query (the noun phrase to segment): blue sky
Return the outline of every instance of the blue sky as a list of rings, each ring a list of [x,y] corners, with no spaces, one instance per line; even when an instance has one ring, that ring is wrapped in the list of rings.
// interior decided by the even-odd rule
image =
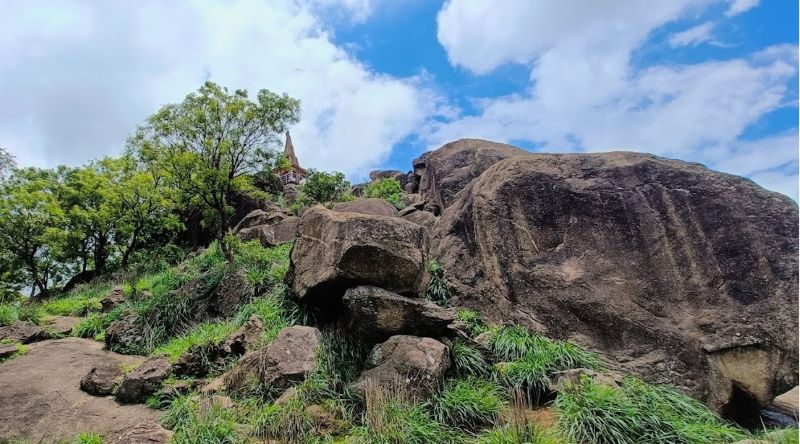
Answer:
[[[76,164],[121,151],[126,136],[161,104],[177,101],[207,78],[231,88],[266,88],[302,99],[304,119],[291,131],[301,162],[314,168],[345,171],[353,181],[363,180],[372,168],[409,169],[413,157],[460,137],[479,137],[548,152],[640,151],[707,164],[711,168],[752,178],[756,183],[798,199],[797,2],[770,0],[672,0],[664,3],[641,0],[562,0],[558,2],[525,0],[317,0],[196,2],[184,1],[101,2],[76,0],[58,2],[9,0],[0,21],[0,58],[16,62],[0,66],[0,143],[26,165]]]

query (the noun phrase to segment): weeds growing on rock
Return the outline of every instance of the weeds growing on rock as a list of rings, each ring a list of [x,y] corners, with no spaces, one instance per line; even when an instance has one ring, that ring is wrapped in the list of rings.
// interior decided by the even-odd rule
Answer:
[[[204,347],[217,345],[221,343],[232,333],[236,330],[236,325],[229,322],[214,322],[212,321],[199,324],[193,327],[185,334],[174,338],[154,350],[152,354],[162,354],[166,355],[170,362],[175,362],[192,347]]]
[[[451,356],[453,364],[454,373],[458,375],[466,375],[479,376],[489,374],[491,367],[485,358],[483,354],[478,348],[464,340],[459,338],[454,341],[451,348]]]
[[[103,442],[102,438],[99,434],[92,432],[81,432],[76,438],[72,440],[72,444],[102,444]]]
[[[487,331],[488,327],[484,319],[478,312],[468,309],[461,308],[457,312],[457,320],[463,322],[466,326],[469,334],[473,338]]]
[[[436,260],[431,260],[429,263],[430,280],[426,292],[427,298],[438,305],[445,307],[450,307],[450,286],[444,276],[444,270],[441,264]]]

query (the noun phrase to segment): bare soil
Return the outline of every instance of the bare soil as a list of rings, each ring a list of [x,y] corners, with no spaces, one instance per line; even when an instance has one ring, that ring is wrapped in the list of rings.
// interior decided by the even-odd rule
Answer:
[[[28,353],[0,364],[0,442],[6,442],[15,438],[24,438],[32,442],[49,443],[70,440],[80,433],[92,431],[105,436],[113,435],[125,428],[147,421],[158,421],[160,413],[141,405],[120,405],[111,397],[94,397],[80,390],[79,381],[93,367],[110,360],[133,364],[143,361],[141,357],[126,356],[103,350],[100,342],[79,338],[67,338],[30,344]]]

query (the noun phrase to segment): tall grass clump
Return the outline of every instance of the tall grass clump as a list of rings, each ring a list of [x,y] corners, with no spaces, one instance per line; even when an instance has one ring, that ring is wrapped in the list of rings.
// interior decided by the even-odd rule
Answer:
[[[354,429],[355,442],[364,442],[372,444],[393,444],[397,443],[420,444],[450,444],[464,441],[464,436],[458,431],[435,420],[424,406],[418,403],[398,385],[386,388],[371,384],[367,384],[364,391],[365,409],[363,416],[363,425]]]
[[[292,244],[288,243],[270,248],[264,248],[258,240],[241,243],[238,238],[233,237],[232,244],[235,251],[235,263],[243,272],[248,283],[259,292],[282,282],[289,265],[289,256]]]
[[[252,315],[256,315],[261,319],[264,329],[264,334],[260,345],[264,345],[273,340],[282,329],[293,325],[305,323],[306,316],[302,307],[288,297],[286,285],[282,283],[276,283],[267,295],[253,300],[239,309],[233,321],[235,325],[242,326],[249,320]]]
[[[435,419],[443,423],[460,429],[473,431],[487,425],[494,424],[500,416],[501,411],[506,405],[504,397],[504,390],[499,385],[492,381],[471,377],[460,379],[451,379],[447,381],[441,391],[436,394],[428,401]]]
[[[431,277],[426,290],[426,297],[433,302],[443,307],[450,307],[450,286],[444,276],[444,270],[440,262],[434,259],[429,262],[429,271]]]
[[[100,283],[90,283],[81,285],[72,291],[65,295],[45,300],[40,303],[41,310],[47,315],[70,316],[85,316],[90,313],[97,312],[101,309],[100,300],[111,290],[111,285],[105,281]]]
[[[489,328],[483,318],[478,312],[468,309],[462,308],[457,311],[457,320],[462,322],[466,325],[468,333],[473,338],[487,331]]]
[[[571,442],[584,442],[618,444],[651,443],[656,444],[679,443],[710,444],[734,442],[748,438],[745,431],[724,421],[697,401],[666,387],[649,385],[635,378],[626,378],[619,388],[594,383],[589,377],[584,377],[577,383],[560,392],[555,402],[555,407],[558,413],[558,426]]]
[[[453,363],[454,374],[463,376],[467,375],[478,376],[489,374],[491,370],[491,366],[484,356],[484,354],[475,346],[462,339],[458,338],[453,343],[451,349],[451,356]]]
[[[161,421],[163,426],[174,431],[174,435],[171,442],[177,444],[194,444],[201,443],[232,444],[239,443],[244,441],[239,424],[239,416],[237,410],[221,404],[213,398],[203,400],[196,395],[185,395],[174,400],[162,417]]]
[[[512,423],[508,423],[492,429],[487,430],[477,435],[474,439],[469,442],[473,444],[562,444],[565,442],[557,436],[553,431],[547,430],[535,424],[527,422],[520,425]]]
[[[8,326],[16,322],[19,318],[19,310],[16,304],[11,303],[7,304],[0,304],[0,326]]]
[[[549,384],[549,376],[554,373],[573,368],[585,368],[598,370],[602,369],[602,365],[597,356],[565,341],[554,340],[532,333],[520,326],[506,326],[489,329],[488,345],[497,358],[502,361],[495,365],[496,377],[510,388],[519,387],[525,387],[531,396],[537,397],[546,390]]]
[[[71,441],[71,444],[103,444],[103,439],[99,434],[92,432],[82,432],[76,437]]]
[[[77,337],[90,338],[101,340],[106,330],[112,322],[119,318],[123,312],[124,307],[118,307],[107,313],[93,313],[88,316],[76,324],[73,328],[72,335]]]

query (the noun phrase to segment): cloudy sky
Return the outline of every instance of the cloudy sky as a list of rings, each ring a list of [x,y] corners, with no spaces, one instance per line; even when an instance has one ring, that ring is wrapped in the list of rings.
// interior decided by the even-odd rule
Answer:
[[[179,101],[207,78],[233,89],[282,91],[302,100],[302,121],[291,130],[301,162],[320,169],[344,171],[356,182],[374,168],[409,169],[411,159],[448,141],[468,136],[506,142],[536,151],[563,152],[634,150],[703,163],[714,169],[750,177],[759,184],[798,199],[798,3],[787,0],[516,0],[285,0],[167,1],[153,0],[4,0],[0,27],[0,144],[15,154],[20,164],[51,167],[63,163],[74,165],[121,151],[127,135],[162,104]]]

